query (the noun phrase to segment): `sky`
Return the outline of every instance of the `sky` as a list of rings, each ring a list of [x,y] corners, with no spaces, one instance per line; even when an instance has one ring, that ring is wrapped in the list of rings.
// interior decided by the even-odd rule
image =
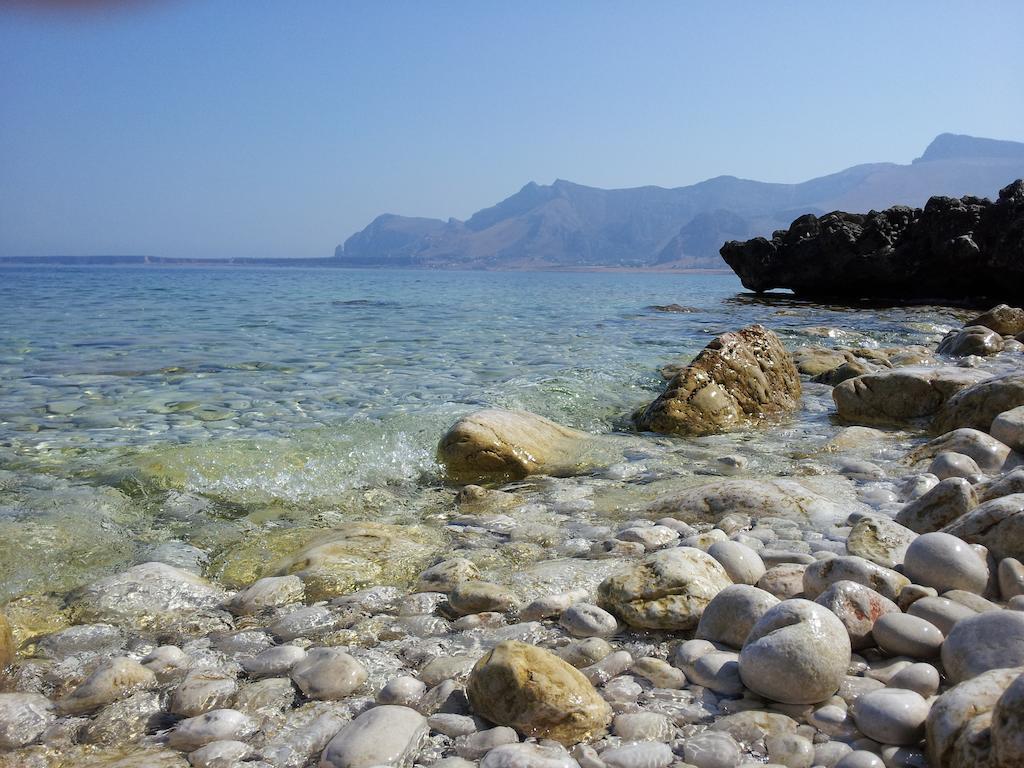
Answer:
[[[1024,2],[985,2],[685,2],[379,0],[164,0],[51,2],[0,0],[0,255],[143,254],[170,257],[322,257],[381,213],[463,219],[519,190],[527,182],[549,183],[558,178],[600,187],[679,186],[724,174],[767,181],[797,182],[864,162],[910,162],[942,131],[1024,141],[1024,66],[1018,53],[1024,34]]]

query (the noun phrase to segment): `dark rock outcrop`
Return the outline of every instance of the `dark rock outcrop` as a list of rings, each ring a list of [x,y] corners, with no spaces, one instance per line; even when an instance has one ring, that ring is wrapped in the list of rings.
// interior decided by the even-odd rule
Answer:
[[[749,289],[759,292],[775,289],[790,289],[799,296],[850,299],[927,299],[976,300],[982,297],[1017,299],[1024,293],[1024,180],[1019,179],[1000,191],[997,202],[977,197],[932,197],[922,210],[901,206],[862,214],[835,212],[819,217],[810,214],[797,218],[788,230],[776,231],[771,240],[760,238],[725,243],[720,254]]]

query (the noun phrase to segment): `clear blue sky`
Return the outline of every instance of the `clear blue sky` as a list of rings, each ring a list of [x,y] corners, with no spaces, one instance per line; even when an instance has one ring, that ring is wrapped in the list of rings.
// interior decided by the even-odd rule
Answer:
[[[1024,140],[1024,2],[616,2],[434,2],[314,0],[151,0],[132,3],[91,3],[92,11],[42,11],[0,0],[0,255],[140,253],[179,257],[332,255],[333,247],[381,212],[462,218],[511,194],[531,179],[546,184],[559,177],[595,186],[684,185],[723,173],[771,181],[798,181],[865,161],[910,162],[941,131]]]

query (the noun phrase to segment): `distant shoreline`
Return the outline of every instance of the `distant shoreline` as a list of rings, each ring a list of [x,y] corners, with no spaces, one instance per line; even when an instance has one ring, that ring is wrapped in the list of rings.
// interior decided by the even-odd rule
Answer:
[[[51,256],[47,257],[0,257],[0,268],[29,267],[33,266],[110,268],[115,267],[165,268],[312,268],[378,270],[412,270],[436,272],[456,271],[483,272],[579,272],[689,274],[734,274],[730,268],[690,268],[666,266],[578,266],[566,265],[556,266],[532,265],[497,267],[476,267],[455,265],[448,267],[435,266],[354,264],[340,262],[333,258],[311,259],[175,259],[162,257],[140,256]]]

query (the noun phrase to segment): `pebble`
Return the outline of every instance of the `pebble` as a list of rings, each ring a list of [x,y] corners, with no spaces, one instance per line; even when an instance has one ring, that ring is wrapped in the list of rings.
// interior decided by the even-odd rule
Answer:
[[[969,679],[993,669],[1024,666],[1024,613],[1006,610],[999,610],[975,615],[957,622],[947,636],[941,651],[943,666],[948,676],[954,683]]]
[[[925,663],[916,663],[903,668],[891,677],[888,683],[889,687],[911,690],[928,699],[936,694],[940,685],[940,675],[938,670],[934,665]]]
[[[419,748],[429,734],[427,720],[419,712],[407,707],[392,705],[382,705],[365,711],[341,729],[328,743],[320,758],[319,768],[370,768],[374,766],[408,766]]]
[[[844,677],[851,658],[851,647],[846,628],[834,614],[818,604],[802,599],[786,600],[768,610],[752,628],[739,655],[739,672],[743,683],[752,690],[772,700],[790,704],[807,704],[821,701],[837,691]]]
[[[991,425],[990,435],[1016,451],[1024,453],[1024,406],[1018,406],[996,416]]]
[[[621,713],[614,717],[612,725],[612,732],[625,741],[668,741],[674,730],[672,723],[666,715],[656,712]]]
[[[167,743],[170,748],[186,752],[192,752],[212,742],[228,740],[242,741],[256,732],[258,725],[254,719],[234,709],[216,709],[198,716],[180,721],[169,734]]]
[[[648,741],[607,749],[600,753],[600,759],[611,768],[667,768],[675,759],[672,750],[668,744],[654,741]]]
[[[979,501],[976,491],[968,480],[960,477],[951,477],[940,482],[924,494],[904,506],[897,514],[895,520],[900,524],[917,533],[926,533],[936,531],[974,509]]]
[[[814,760],[814,746],[812,742],[803,736],[794,733],[788,734],[769,735],[765,740],[766,747],[770,761],[788,768],[811,768]]]
[[[802,595],[804,590],[803,581],[807,565],[798,563],[785,563],[767,569],[764,575],[758,579],[756,586],[770,593],[781,600],[792,598]]]
[[[912,745],[920,741],[924,734],[925,723],[930,708],[926,700],[916,692],[898,688],[889,687],[864,694],[858,700],[854,712],[854,717],[858,727],[866,736],[883,744],[896,745]]]
[[[353,692],[366,681],[368,672],[365,667],[347,653],[336,648],[313,648],[308,651],[305,657],[291,669],[291,678],[308,698],[323,700],[339,700]]]
[[[416,590],[420,592],[433,592],[448,593],[462,582],[475,580],[480,578],[480,571],[473,562],[464,558],[451,558],[440,562],[426,569],[419,575]]]
[[[607,637],[615,634],[618,629],[618,623],[614,616],[596,605],[588,603],[576,603],[563,612],[558,623],[573,636],[578,638],[593,637]]]
[[[817,562],[808,566],[803,576],[803,586],[805,597],[813,600],[826,590],[830,584],[844,580],[853,581],[869,587],[888,599],[895,601],[901,589],[910,583],[910,579],[894,570],[884,567],[858,556],[840,556]]]
[[[982,472],[975,460],[964,454],[950,451],[939,453],[932,461],[927,471],[942,480],[951,477],[960,477],[973,481],[982,478]]]
[[[709,602],[701,617],[696,630],[696,638],[726,645],[737,649],[741,648],[751,628],[768,610],[779,603],[778,598],[766,591],[746,584],[735,584],[722,590]]]
[[[739,762],[741,754],[739,745],[728,733],[708,731],[686,739],[683,743],[684,760],[697,768],[734,768]]]
[[[649,681],[655,688],[672,689],[680,689],[686,686],[686,678],[683,672],[661,659],[653,657],[643,657],[632,663],[631,672]]]
[[[847,539],[847,549],[851,555],[860,556],[885,568],[893,568],[902,563],[908,547],[918,536],[915,532],[891,519],[876,515],[865,515],[854,524]]]
[[[126,657],[115,657],[102,663],[67,697],[62,700],[59,705],[62,712],[73,715],[87,714],[115,701],[125,698],[140,690],[155,687],[156,678],[154,673],[133,659]]]
[[[725,696],[738,696],[744,691],[744,682],[740,679],[739,654],[721,651],[713,651],[703,655],[697,660],[688,674],[692,682]]]
[[[602,685],[630,669],[633,660],[631,654],[626,651],[617,651],[609,654],[597,662],[580,670],[583,675],[594,685]]]
[[[579,768],[577,763],[564,749],[557,745],[548,743],[535,744],[531,743],[519,743],[499,746],[487,753],[479,764],[481,768]]]
[[[889,655],[906,656],[918,659],[937,658],[945,638],[935,625],[919,617],[898,612],[884,614],[874,624],[873,635],[880,648]]]
[[[831,741],[815,745],[815,752],[814,765],[824,768],[834,768],[841,759],[853,751],[849,745],[841,742]]]
[[[959,589],[980,594],[985,590],[989,580],[989,569],[985,560],[977,555],[970,545],[955,536],[941,532],[921,534],[908,548],[904,563],[904,573],[916,583],[933,587],[941,593],[950,590]]]
[[[836,763],[834,768],[885,768],[885,764],[880,756],[876,753],[864,750],[857,750],[848,753],[844,756]]]
[[[302,580],[297,576],[291,575],[276,577],[268,577],[257,580],[253,584],[237,593],[231,601],[229,606],[233,613],[240,615],[251,615],[267,609],[276,608],[295,602],[301,601],[304,594],[304,586]]]
[[[214,669],[194,669],[189,671],[171,695],[169,709],[172,713],[184,717],[194,717],[209,711],[226,707],[237,691],[238,685],[234,677],[224,672]]]
[[[405,675],[390,679],[377,695],[376,700],[378,704],[389,704],[413,707],[422,699],[427,689],[427,684],[412,676]]]
[[[448,597],[449,605],[459,615],[487,612],[506,612],[520,607],[520,601],[516,595],[506,588],[494,583],[474,580],[461,582],[452,589]]]
[[[269,648],[253,657],[242,660],[241,664],[244,670],[253,678],[276,677],[287,675],[294,665],[306,657],[306,650],[293,645],[282,645]]]
[[[827,608],[838,617],[845,627],[849,636],[852,649],[857,650],[872,646],[875,642],[872,631],[879,618],[889,614],[901,612],[899,607],[892,601],[867,586],[853,581],[842,580],[834,582],[816,598],[815,602]]]
[[[708,548],[708,554],[715,558],[722,566],[734,584],[755,585],[767,570],[759,554],[749,547],[739,542],[731,540],[716,542]]]
[[[600,661],[613,652],[610,644],[602,638],[589,638],[572,642],[557,651],[557,655],[575,667],[580,668],[589,666]]]
[[[455,738],[477,732],[480,728],[477,721],[472,716],[446,713],[439,713],[428,716],[428,724],[431,729],[451,738]]]
[[[908,609],[908,614],[924,619],[935,625],[944,635],[948,635],[950,631],[958,621],[977,615],[976,611],[962,604],[944,597],[926,597],[914,602]]]
[[[476,760],[482,757],[493,748],[506,744],[519,743],[519,737],[514,729],[503,726],[477,731],[457,738],[455,744],[456,751],[459,756],[469,760]]]
[[[232,768],[252,754],[252,748],[243,742],[230,740],[220,740],[209,743],[203,747],[190,753],[188,757],[189,762],[193,768]]]
[[[38,693],[25,693],[0,693],[0,749],[17,749],[35,742],[56,719],[53,702]]]
[[[671,527],[659,525],[641,527],[629,527],[616,534],[616,538],[624,541],[640,543],[648,553],[674,544],[679,538],[679,533]]]
[[[1005,601],[1024,593],[1024,565],[1016,558],[1008,557],[1001,560],[998,565],[998,578],[1000,593]]]
[[[583,601],[587,598],[587,592],[583,590],[575,590],[569,592],[545,596],[537,599],[528,604],[520,613],[521,621],[535,621],[558,616],[575,603]]]

